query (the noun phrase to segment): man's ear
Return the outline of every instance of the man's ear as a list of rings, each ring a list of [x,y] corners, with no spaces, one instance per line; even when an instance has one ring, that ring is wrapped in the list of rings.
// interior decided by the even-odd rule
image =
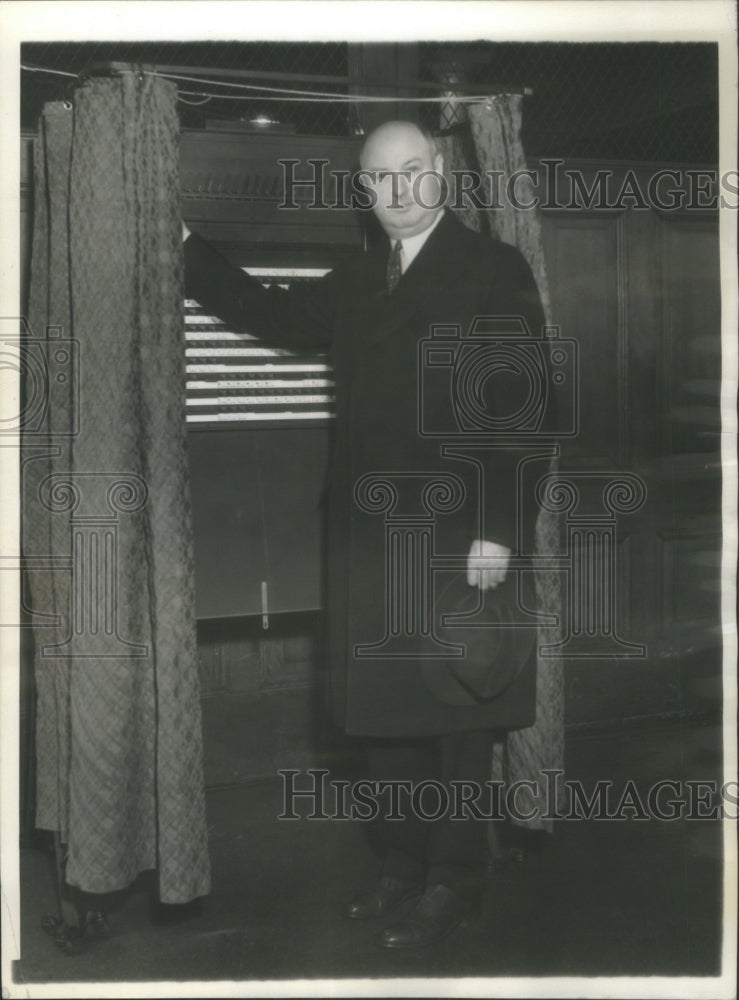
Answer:
[[[444,159],[442,153],[438,152],[434,157],[434,168],[436,172],[443,175],[444,171]]]

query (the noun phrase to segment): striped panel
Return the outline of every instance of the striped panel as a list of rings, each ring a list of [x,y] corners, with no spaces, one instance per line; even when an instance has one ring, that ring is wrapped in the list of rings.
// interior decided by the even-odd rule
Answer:
[[[196,300],[186,299],[185,304],[186,371],[187,422],[194,424],[224,424],[232,427],[241,424],[283,424],[288,421],[318,423],[331,420],[335,412],[334,376],[326,354],[315,352],[295,352],[265,346],[251,335],[232,332],[217,318],[206,314]],[[249,268],[249,273],[256,277],[267,287],[273,283],[287,288],[295,282],[314,281],[327,273],[324,269]]]

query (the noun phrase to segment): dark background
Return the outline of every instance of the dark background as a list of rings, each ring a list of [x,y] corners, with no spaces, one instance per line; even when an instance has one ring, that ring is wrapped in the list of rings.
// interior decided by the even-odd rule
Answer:
[[[337,43],[208,42],[198,43],[31,43],[21,46],[21,63],[81,74],[98,62],[116,61],[245,70],[342,77],[345,81],[313,83],[306,78],[305,88],[348,94],[350,78],[358,77],[358,51],[395,49],[399,81],[443,82],[454,72],[461,85],[490,84],[532,88],[533,94],[525,101],[523,139],[527,154],[570,157],[716,162],[718,145],[718,48],[713,43],[461,43],[430,43],[364,46]],[[201,128],[207,119],[236,121],[266,114],[280,122],[293,124],[298,134],[337,136],[352,134],[358,124],[353,105],[274,102],[256,98],[252,100],[214,100],[199,108],[180,103],[182,127]],[[21,127],[33,129],[45,101],[65,98],[75,80],[23,72]],[[428,104],[420,115],[434,127],[437,106]],[[302,83],[273,81],[276,86],[303,87]],[[199,84],[182,84],[184,88],[199,89]],[[363,92],[374,92],[364,81]]]

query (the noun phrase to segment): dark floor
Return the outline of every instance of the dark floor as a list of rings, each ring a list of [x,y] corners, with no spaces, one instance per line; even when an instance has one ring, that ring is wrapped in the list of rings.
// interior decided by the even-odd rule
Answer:
[[[544,850],[491,876],[479,922],[457,930],[439,946],[414,954],[386,952],[373,944],[376,927],[343,920],[339,909],[353,887],[374,881],[378,865],[362,824],[274,820],[281,808],[281,785],[265,783],[208,792],[213,890],[200,912],[178,922],[157,922],[152,916],[145,880],[117,899],[111,914],[112,935],[83,954],[65,957],[40,928],[40,917],[54,909],[50,857],[39,849],[21,851],[22,907],[22,958],[16,969],[16,982],[155,980],[240,980],[383,977],[716,975],[720,972],[722,859],[720,823],[709,820],[677,821],[642,820],[561,822]],[[568,735],[568,777],[582,779],[590,789],[597,780],[613,778],[619,793],[632,778],[645,801],[647,788],[659,779],[720,781],[720,734],[718,726],[674,723],[618,731]]]

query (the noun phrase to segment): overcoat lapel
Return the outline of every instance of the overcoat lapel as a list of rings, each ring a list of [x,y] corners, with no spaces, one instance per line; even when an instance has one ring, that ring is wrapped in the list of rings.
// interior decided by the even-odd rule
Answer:
[[[427,298],[425,292],[429,287],[436,291],[453,285],[464,268],[463,254],[458,252],[458,228],[462,225],[447,211],[418,254],[400,280],[394,292],[389,295],[385,289],[384,276],[390,246],[384,246],[382,256],[383,294],[379,296],[380,307],[374,315],[375,322],[368,324],[367,335],[370,341],[376,342],[394,334],[401,326],[405,328],[424,313],[424,308]]]

